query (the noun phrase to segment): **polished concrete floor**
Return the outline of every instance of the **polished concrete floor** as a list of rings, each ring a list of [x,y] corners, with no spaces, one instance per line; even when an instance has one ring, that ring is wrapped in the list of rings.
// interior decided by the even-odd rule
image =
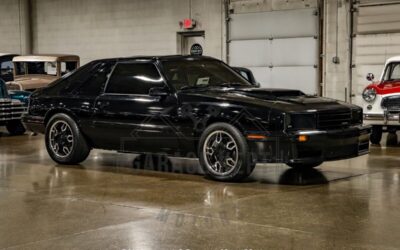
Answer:
[[[242,183],[217,183],[201,176],[197,160],[154,158],[94,150],[87,161],[78,166],[58,166],[50,160],[44,147],[43,136],[28,135],[13,137],[3,134],[0,138],[0,248],[25,249],[281,249],[400,249],[400,147],[373,147],[370,155],[350,160],[326,163],[316,170],[300,173],[279,164],[271,165],[258,165],[250,178]]]

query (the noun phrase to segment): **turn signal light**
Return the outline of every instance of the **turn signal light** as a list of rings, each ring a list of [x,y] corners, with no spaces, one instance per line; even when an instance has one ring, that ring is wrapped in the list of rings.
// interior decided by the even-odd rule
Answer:
[[[301,142],[305,142],[309,140],[307,139],[309,139],[307,135],[301,135],[298,137],[298,141]]]
[[[267,139],[267,136],[254,134],[250,134],[246,136],[248,137],[246,138],[251,139]]]

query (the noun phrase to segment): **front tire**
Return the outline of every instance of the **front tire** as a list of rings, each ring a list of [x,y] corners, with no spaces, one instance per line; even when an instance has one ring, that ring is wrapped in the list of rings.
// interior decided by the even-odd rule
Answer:
[[[27,131],[20,120],[11,120],[13,121],[9,121],[6,125],[6,128],[9,133],[14,136],[15,135],[22,135]]]
[[[324,162],[316,162],[314,163],[288,163],[287,165],[292,168],[302,170],[310,169],[315,168],[321,165]]]
[[[382,139],[383,130],[382,126],[372,126],[372,131],[370,136],[370,140],[372,144],[374,144],[379,145]]]
[[[87,142],[76,123],[71,117],[65,114],[56,114],[51,118],[46,127],[45,140],[46,144],[46,148],[51,158],[56,162],[60,164],[77,164],[85,160],[88,156],[91,150]]]
[[[249,176],[254,169],[256,164],[251,161],[251,157],[246,139],[245,138],[238,129],[231,125],[226,123],[215,123],[206,128],[201,137],[199,142],[198,151],[200,163],[205,174],[214,180],[223,181],[239,181]]]

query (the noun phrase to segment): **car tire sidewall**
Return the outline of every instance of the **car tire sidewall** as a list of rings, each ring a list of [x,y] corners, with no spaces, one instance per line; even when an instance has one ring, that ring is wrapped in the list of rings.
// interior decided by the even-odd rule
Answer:
[[[216,180],[223,181],[236,181],[248,176],[253,170],[255,165],[251,161],[250,154],[248,148],[247,142],[241,132],[233,126],[229,124],[225,123],[215,123],[206,128],[201,137],[198,146],[198,150],[199,160],[202,168],[206,175]],[[208,169],[207,164],[205,157],[203,153],[203,147],[206,140],[209,134],[217,130],[221,130],[230,134],[237,144],[239,157],[238,163],[233,171],[227,175],[216,175]]]
[[[79,138],[81,137],[81,134],[79,129],[75,121],[69,116],[65,114],[57,114],[52,117],[47,124],[46,128],[45,139],[46,148],[51,158],[58,163],[63,164],[68,164],[72,162],[75,154],[78,148],[78,145],[80,142]],[[55,154],[51,148],[49,139],[50,130],[53,124],[58,121],[63,121],[67,123],[70,127],[72,131],[72,133],[74,137],[73,146],[70,154],[66,157],[60,157]]]

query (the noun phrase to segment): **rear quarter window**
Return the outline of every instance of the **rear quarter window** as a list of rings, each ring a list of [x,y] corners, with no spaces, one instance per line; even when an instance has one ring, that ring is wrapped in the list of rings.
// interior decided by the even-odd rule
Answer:
[[[145,95],[149,94],[149,90],[154,87],[161,87],[165,85],[165,84],[156,67],[153,63],[119,63],[115,68],[109,81],[106,92],[108,93],[121,94],[130,94]]]

